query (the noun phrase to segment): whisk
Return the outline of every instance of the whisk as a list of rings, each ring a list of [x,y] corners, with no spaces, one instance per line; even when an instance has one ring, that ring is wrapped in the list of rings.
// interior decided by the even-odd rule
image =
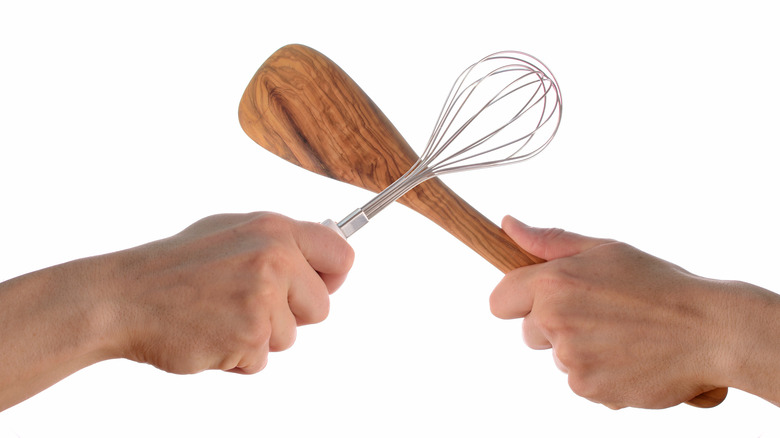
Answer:
[[[516,163],[534,157],[548,146],[557,132],[562,114],[562,97],[556,79],[547,67],[535,57],[519,51],[502,51],[487,56],[465,69],[455,81],[446,99],[427,145],[417,161],[407,172],[365,204],[337,223],[329,219],[324,224],[340,232],[345,238],[350,236],[386,207],[419,184],[436,176],[457,172]]]

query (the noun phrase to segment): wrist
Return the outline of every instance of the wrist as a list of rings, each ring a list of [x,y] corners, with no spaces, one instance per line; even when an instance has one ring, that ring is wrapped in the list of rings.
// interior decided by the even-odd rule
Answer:
[[[739,282],[727,282],[726,286],[729,293],[729,298],[723,311],[723,317],[729,328],[724,337],[726,341],[723,346],[724,366],[721,378],[726,386],[746,391],[780,405],[780,378],[777,374],[777,368],[780,363],[780,295],[750,284]]]
[[[80,369],[113,357],[111,351],[107,328],[110,324],[110,312],[106,311],[106,301],[94,283],[101,275],[95,260],[85,259],[59,265],[27,274],[0,284],[0,324],[4,334],[0,338],[0,411],[30,397]]]
[[[115,265],[111,255],[93,257],[77,260],[55,267],[52,273],[54,286],[68,295],[68,301],[72,307],[70,312],[63,314],[72,328],[79,343],[80,354],[84,358],[85,366],[100,361],[119,357],[120,348],[117,325],[119,312],[116,306],[113,283]]]

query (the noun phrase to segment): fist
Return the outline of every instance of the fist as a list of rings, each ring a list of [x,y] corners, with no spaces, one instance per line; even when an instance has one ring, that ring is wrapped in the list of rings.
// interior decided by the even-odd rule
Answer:
[[[319,224],[296,221],[273,213],[253,213],[212,216],[197,222],[175,236],[115,254],[115,281],[108,288],[115,297],[115,338],[119,356],[150,364],[173,373],[193,373],[208,369],[217,369],[243,373],[255,373],[266,367],[268,352],[285,350],[295,342],[297,326],[321,322],[329,313],[329,297],[344,281],[354,259],[353,249],[337,233]]]
[[[570,388],[579,395],[612,408],[631,406],[650,408],[668,407],[687,401],[719,385],[717,371],[723,367],[723,347],[718,344],[724,329],[721,318],[724,295],[718,282],[697,277],[674,265],[616,241],[591,238],[555,229],[534,229],[509,218],[504,221],[504,230],[522,246],[548,262],[516,270],[507,274],[491,295],[491,311],[500,318],[523,318],[523,333],[526,344],[535,349],[553,349],[553,357],[559,368],[568,374]]]

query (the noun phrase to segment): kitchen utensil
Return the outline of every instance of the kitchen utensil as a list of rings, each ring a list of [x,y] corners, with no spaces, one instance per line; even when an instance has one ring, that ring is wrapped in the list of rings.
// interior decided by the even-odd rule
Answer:
[[[469,66],[456,80],[449,93],[429,141],[422,155],[408,171],[367,203],[350,214],[337,224],[330,220],[325,222],[348,237],[383,209],[419,184],[438,175],[515,163],[526,160],[538,154],[551,142],[558,129],[562,112],[562,98],[555,78],[540,61],[525,53],[505,51],[492,54]]]
[[[302,45],[289,45],[278,50],[261,66],[248,85],[239,105],[239,121],[245,132],[256,142],[280,157],[311,171],[379,193],[403,176],[419,158],[392,124],[375,104],[341,68],[319,52]],[[437,177],[433,177],[406,193],[399,201],[428,218],[456,237],[505,273],[519,267],[543,261],[520,248],[499,228],[456,194]]]
[[[436,150],[451,147],[448,138],[462,134],[454,119],[463,114],[467,123],[474,113],[459,109],[458,98],[470,97],[470,92],[479,84],[465,80],[454,86],[422,158],[418,157],[396,129],[374,103],[341,68],[319,52],[303,45],[288,45],[275,52],[258,70],[246,88],[239,106],[239,121],[247,135],[269,151],[305,169],[379,193],[406,177],[407,183],[399,183],[391,190],[392,194],[378,202],[379,210],[400,196],[397,200],[427,217],[449,232],[505,273],[517,268],[544,261],[519,247],[498,227],[463,200],[435,176],[469,165],[459,154],[437,165],[432,161],[443,157]],[[532,83],[540,87],[544,96],[528,101],[537,108],[553,109],[552,115],[539,117],[539,123],[553,131],[542,134],[534,129],[518,138],[538,141],[543,135],[545,141],[530,147],[502,141],[487,154],[506,150],[513,144],[510,160],[520,161],[531,157],[546,147],[556,130],[561,109],[559,92],[551,74],[542,68],[521,67],[500,68],[489,77],[498,78],[527,68]],[[716,388],[686,402],[696,407],[712,407],[721,403],[727,395],[727,388]],[[367,221],[371,202],[341,222],[350,233],[358,228],[356,220]],[[468,150],[470,155],[488,140],[495,141],[497,137],[489,129],[484,137],[466,137],[478,145]],[[486,108],[493,110],[510,100],[500,93],[497,100]],[[508,123],[515,123],[514,117],[530,114],[519,108],[509,115]],[[504,164],[504,158],[487,158],[487,165]],[[486,156],[477,154],[482,163],[473,167],[483,167]],[[526,92],[531,84],[520,88]],[[494,55],[500,58],[515,55]]]

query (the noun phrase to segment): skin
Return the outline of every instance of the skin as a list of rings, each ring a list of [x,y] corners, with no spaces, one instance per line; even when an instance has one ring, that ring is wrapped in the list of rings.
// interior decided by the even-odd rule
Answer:
[[[321,322],[329,312],[329,296],[343,283],[355,257],[351,247],[337,233],[319,224],[300,222],[272,213],[217,215],[203,219],[170,238],[115,253],[78,260],[27,274],[0,284],[0,402],[0,411],[28,398],[78,370],[106,359],[123,358],[152,365],[170,373],[184,374],[213,369],[250,374],[264,369],[270,352],[286,350],[294,343],[297,326]]]
[[[264,369],[270,351],[281,351],[293,345],[297,326],[319,322],[328,315],[329,297],[343,282],[355,256],[341,236],[318,224],[300,222],[270,213],[214,216],[201,220],[175,236],[124,251],[62,264],[0,283],[0,407],[1,411],[35,394],[80,369],[103,360],[121,358],[148,363],[166,371],[183,374],[215,369],[250,374]],[[704,279],[617,241],[586,237],[556,229],[533,229],[507,216],[502,227],[520,245],[549,262],[509,272],[491,295],[491,311],[500,318],[522,318],[525,342],[534,349],[553,348],[556,363],[567,375],[574,393],[616,409],[628,406],[659,408],[673,406],[715,387],[739,387],[780,406],[780,295],[746,283]]]
[[[496,288],[490,298],[491,311],[501,319],[523,318],[523,337],[532,349],[552,349],[556,365],[567,374],[570,387],[576,394],[614,409],[626,407],[665,408],[679,404],[715,387],[733,387],[752,393],[780,406],[780,295],[743,282],[713,280],[694,275],[677,266],[617,241],[587,237],[557,229],[543,229],[530,227],[508,216],[501,226],[521,246],[549,262],[509,272]]]

